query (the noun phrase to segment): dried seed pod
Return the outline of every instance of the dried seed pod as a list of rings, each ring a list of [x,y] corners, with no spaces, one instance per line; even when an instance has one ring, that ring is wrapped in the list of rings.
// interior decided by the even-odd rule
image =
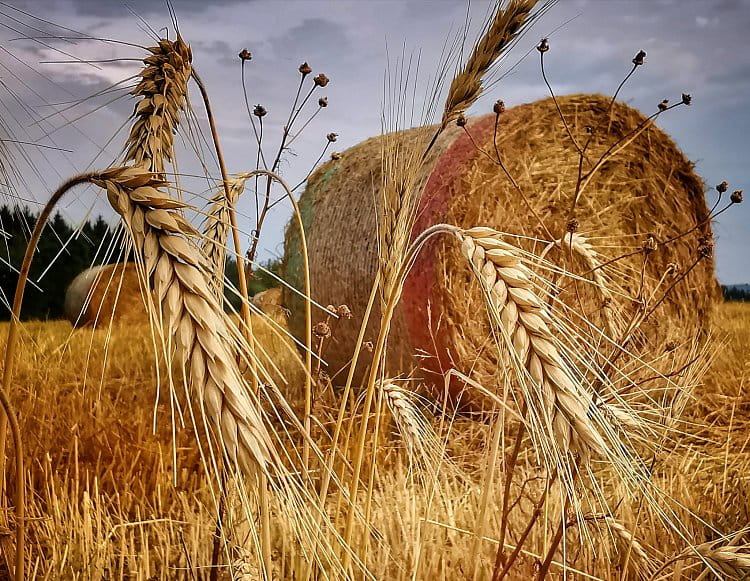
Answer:
[[[331,329],[329,325],[325,321],[321,321],[314,326],[312,330],[313,334],[320,339],[326,339],[331,337]]]
[[[239,58],[244,62],[252,59],[252,55],[247,49],[243,49],[238,55]]]

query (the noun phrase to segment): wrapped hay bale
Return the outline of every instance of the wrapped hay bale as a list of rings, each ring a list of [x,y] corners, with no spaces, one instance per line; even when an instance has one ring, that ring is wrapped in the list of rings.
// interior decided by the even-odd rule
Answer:
[[[573,136],[581,146],[591,137],[581,168],[584,176],[606,152],[613,152],[586,183],[574,212],[580,229],[604,260],[630,255],[602,269],[612,290],[613,306],[591,284],[574,284],[560,290],[559,300],[575,307],[577,313],[602,328],[609,308],[625,319],[639,308],[637,298],[668,287],[680,268],[686,270],[696,261],[701,238],[711,236],[703,183],[674,142],[639,112],[618,102],[609,110],[610,99],[599,95],[576,95],[557,99]],[[439,140],[417,179],[422,193],[413,237],[430,225],[442,222],[464,227],[485,226],[513,234],[549,240],[565,234],[579,175],[579,154],[551,99],[512,108],[501,115],[497,129],[495,114],[469,120],[467,132],[452,126]],[[355,315],[351,321],[340,321],[324,354],[332,375],[348,365],[377,266],[376,205],[382,180],[381,155],[385,137],[366,140],[319,168],[309,179],[300,203],[308,239],[313,300],[323,305],[347,303]],[[424,248],[407,279],[389,340],[389,374],[410,374],[441,386],[443,373],[453,368],[484,380],[496,373],[496,349],[487,323],[483,298],[454,240],[438,239]],[[711,257],[700,261],[661,304],[634,340],[640,341],[684,338],[703,328],[712,306],[719,295]],[[293,221],[286,231],[285,276],[296,289],[303,289],[299,237]],[[559,249],[548,254],[549,259],[584,277],[589,269],[584,262]],[[302,302],[291,292],[284,299],[292,311],[291,329],[300,338],[304,327]],[[435,128],[417,128],[386,138],[407,148]],[[640,250],[650,233],[659,242],[693,229],[689,234],[655,249],[645,262]],[[513,242],[538,255],[545,245],[516,238]],[[375,339],[380,313],[377,304],[365,339]],[[493,159],[496,148],[516,187]]]
[[[118,263],[92,267],[81,273],[72,281],[66,291],[64,307],[65,317],[76,327],[92,326],[104,328],[114,321],[124,323],[147,322],[147,316],[134,263]]]

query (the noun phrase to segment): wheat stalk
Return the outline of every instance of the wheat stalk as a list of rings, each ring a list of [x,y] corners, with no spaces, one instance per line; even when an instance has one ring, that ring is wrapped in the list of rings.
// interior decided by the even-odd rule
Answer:
[[[548,324],[550,316],[544,303],[533,290],[532,280],[534,275],[523,263],[517,249],[500,239],[498,233],[488,228],[474,228],[457,232],[462,251],[484,291],[493,321],[514,355],[514,360],[530,380],[521,382],[531,412],[540,418],[545,428],[549,429],[560,453],[577,452],[584,457],[604,451],[604,444],[587,413],[591,399],[582,387],[562,356]]]
[[[479,97],[483,90],[482,80],[492,66],[532,21],[531,14],[537,0],[511,0],[504,8],[499,6],[492,20],[487,25],[485,33],[475,46],[460,73],[452,80],[446,100],[441,124],[443,128],[463,114]]]

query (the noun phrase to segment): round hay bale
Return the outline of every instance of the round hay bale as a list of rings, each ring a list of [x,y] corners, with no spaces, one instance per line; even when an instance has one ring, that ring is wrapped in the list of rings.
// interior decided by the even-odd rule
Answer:
[[[495,140],[502,161],[528,200],[528,206],[498,164],[476,148],[494,153],[495,114],[471,119],[467,127],[471,138],[462,130],[452,126],[438,142],[417,180],[422,193],[413,237],[432,224],[444,222],[464,227],[487,226],[509,233],[546,239],[564,233],[578,179],[579,155],[551,99],[515,107],[502,114]],[[651,124],[599,168],[582,194],[575,213],[582,232],[607,259],[640,249],[649,233],[662,241],[695,227],[692,233],[652,252],[645,265],[644,288],[647,297],[674,264],[687,270],[696,259],[700,236],[711,236],[703,184],[690,162],[665,133]],[[321,305],[346,303],[354,313],[352,321],[340,321],[325,353],[331,375],[348,365],[377,266],[376,203],[382,176],[381,159],[383,136],[365,141],[320,167],[310,178],[299,202],[308,238],[313,299]],[[442,375],[451,368],[485,378],[496,373],[496,358],[482,296],[453,240],[442,238],[424,248],[407,280],[389,339],[389,374],[410,374],[442,386]],[[583,166],[584,174],[614,143],[628,142],[645,118],[640,112],[618,102],[609,110],[610,98],[597,95],[575,95],[557,99],[577,143],[584,144],[595,127]],[[699,262],[643,327],[640,340],[681,336],[702,328],[719,293],[712,258]],[[638,296],[644,255],[636,252],[606,269],[616,285],[619,307],[632,312],[634,301],[618,297]],[[586,317],[599,324],[604,305],[592,285],[575,285],[579,290],[567,289],[559,296],[563,301],[582,306]],[[298,231],[293,220],[287,229],[284,260],[286,280],[297,289],[303,289]],[[287,291],[284,302],[292,309],[291,329],[300,338],[305,324],[301,299]],[[416,128],[399,133],[395,138],[404,148],[433,128]],[[587,268],[553,252],[549,257],[574,272],[584,273]],[[375,339],[380,313],[377,304],[366,338]],[[543,246],[523,241],[521,246],[538,254]]]
[[[65,317],[76,327],[104,327],[113,322],[124,323],[146,323],[148,319],[139,284],[135,263],[117,263],[89,268],[78,275],[67,288],[64,306]]]

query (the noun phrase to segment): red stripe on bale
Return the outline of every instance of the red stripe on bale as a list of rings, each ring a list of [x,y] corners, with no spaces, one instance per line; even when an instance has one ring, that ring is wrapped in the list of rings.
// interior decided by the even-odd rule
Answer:
[[[440,304],[441,298],[438,282],[438,252],[441,244],[436,240],[430,240],[423,248],[405,282],[401,300],[410,340],[416,352],[427,353],[431,355],[423,360],[423,370],[428,380],[435,383],[441,382],[444,374],[454,367],[453,346],[449,336],[441,331],[441,309],[431,307]],[[482,117],[467,125],[467,132],[462,131],[439,158],[431,173],[422,193],[416,220],[412,232],[412,240],[430,226],[445,221],[450,207],[450,203],[464,173],[470,166],[474,158],[479,154],[473,141],[482,140],[494,131],[496,117]],[[463,385],[450,382],[450,397],[457,398]]]

